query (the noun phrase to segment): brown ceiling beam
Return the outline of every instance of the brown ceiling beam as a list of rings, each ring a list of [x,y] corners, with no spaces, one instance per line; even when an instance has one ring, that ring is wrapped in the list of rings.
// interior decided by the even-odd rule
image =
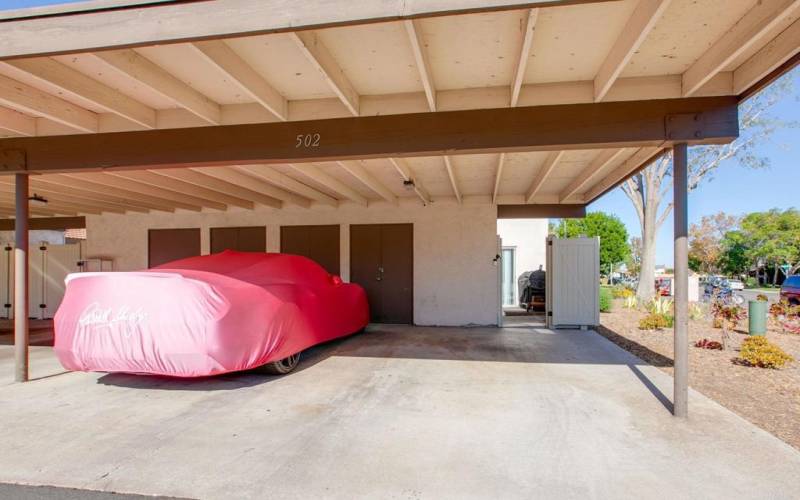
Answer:
[[[586,205],[580,204],[515,204],[511,205],[498,205],[497,210],[497,219],[517,219],[540,218],[581,218],[586,216]]]
[[[74,216],[72,217],[45,217],[29,218],[29,230],[58,230],[86,228],[85,216]],[[15,229],[15,219],[0,220],[0,231],[11,231]]]
[[[317,120],[59,136],[0,139],[0,172],[72,172],[113,169],[132,169],[243,164],[294,163],[401,156],[428,156],[452,154],[472,154],[523,151],[626,147],[660,147],[675,141],[697,144],[730,142],[738,136],[738,110],[736,97],[702,97],[695,98],[593,103],[342,118]]]

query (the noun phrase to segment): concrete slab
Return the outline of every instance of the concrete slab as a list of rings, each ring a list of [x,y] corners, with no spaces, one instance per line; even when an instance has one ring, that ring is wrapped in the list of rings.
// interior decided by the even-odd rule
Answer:
[[[68,373],[21,384],[0,385],[0,420],[3,430],[0,458],[0,482],[44,485],[191,498],[622,498],[797,498],[800,493],[800,453],[699,394],[691,393],[689,420],[677,420],[668,412],[671,378],[590,331],[553,331],[512,325],[503,329],[373,327],[365,334],[313,349],[297,372],[281,378],[245,374],[190,381],[123,375]],[[55,369],[47,347],[34,350],[34,374]],[[0,356],[0,377],[11,377],[10,357]]]

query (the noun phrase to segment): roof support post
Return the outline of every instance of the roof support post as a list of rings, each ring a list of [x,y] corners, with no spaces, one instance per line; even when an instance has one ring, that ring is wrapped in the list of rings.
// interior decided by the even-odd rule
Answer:
[[[688,150],[686,142],[673,145],[673,185],[674,207],[674,280],[673,284],[674,296],[674,385],[673,414],[677,417],[686,418],[688,414],[688,232]]]
[[[28,197],[29,179],[27,173],[17,173],[15,177],[15,248],[14,299],[15,381],[20,382],[29,381],[29,331],[28,308],[28,258],[29,236],[28,232],[29,218],[29,202]]]

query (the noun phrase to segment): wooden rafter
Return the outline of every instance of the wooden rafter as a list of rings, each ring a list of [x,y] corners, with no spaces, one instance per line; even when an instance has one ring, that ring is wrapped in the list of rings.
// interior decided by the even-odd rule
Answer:
[[[496,167],[494,179],[494,185],[492,195],[492,203],[496,205],[499,191],[500,184],[505,161],[506,153],[503,152],[498,155],[497,167]]]
[[[460,205],[462,202],[462,197],[458,182],[458,180],[451,161],[450,156],[444,154],[443,159],[444,164],[451,186],[451,187],[458,202]]]
[[[262,205],[274,208],[282,208],[282,203],[280,200],[237,184],[231,183],[213,176],[190,169],[163,169],[156,172],[171,178],[208,189],[243,200],[258,203]]]
[[[195,42],[192,47],[208,61],[226,75],[246,93],[279,119],[284,121],[288,119],[288,109],[286,99],[232,49],[221,40]]]
[[[226,205],[232,205],[247,209],[254,209],[253,202],[234,196],[226,194],[195,184],[175,179],[171,177],[154,172],[148,171],[121,171],[108,174],[126,179],[173,191],[177,193],[186,194],[202,199],[220,203]]]
[[[17,111],[4,107],[0,106],[0,128],[23,136],[35,136],[37,127],[35,118],[26,115]]]
[[[2,75],[0,75],[0,104],[26,114],[43,117],[82,132],[98,132],[98,116],[92,112],[32,87]]]
[[[549,153],[533,181],[526,195],[525,200],[526,203],[532,203],[536,195],[552,172],[565,153],[564,151],[555,151],[550,153]]]
[[[135,80],[172,101],[211,124],[221,124],[221,113],[220,106],[169,73],[145,57],[130,49],[93,53],[95,57],[124,75]]]
[[[559,194],[559,203],[563,203],[591,182],[602,170],[615,161],[627,150],[624,149],[612,149],[601,151],[579,175]]]
[[[103,192],[95,192],[74,187],[69,187],[61,183],[55,182],[47,176],[37,176],[29,180],[32,189],[62,194],[73,197],[77,200],[82,200],[113,204],[118,206],[127,207],[132,211],[140,211],[157,210],[170,212],[175,211],[173,207],[160,204],[155,204],[142,200],[138,197],[122,197],[116,196]]]
[[[339,161],[337,163],[359,181],[387,201],[394,204],[398,203],[397,198],[392,191],[388,189],[385,185],[368,172],[362,162],[353,160],[348,161]]]
[[[583,203],[589,203],[626,179],[645,166],[653,161],[663,153],[663,148],[657,147],[646,147],[640,149],[627,160],[606,175],[585,193]]]
[[[268,165],[242,165],[234,168],[250,173],[278,187],[323,204],[334,207],[338,206],[338,200],[322,192],[292,178],[274,169]]]
[[[422,184],[415,176],[413,171],[404,158],[389,158],[390,163],[394,166],[405,182],[409,182],[415,192],[422,202],[425,205],[429,204],[431,200],[430,196]]]
[[[595,101],[602,101],[635,52],[655,25],[658,20],[666,10],[672,0],[640,0],[638,4],[609,53],[600,67],[594,81],[594,91]]]
[[[199,211],[203,208],[201,204],[191,204],[175,200],[171,196],[167,198],[162,198],[138,191],[134,191],[102,183],[94,182],[86,175],[80,175],[75,177],[59,174],[48,174],[50,175],[40,176],[39,180],[43,182],[55,183],[61,186],[65,186],[78,193],[87,192],[93,194],[106,194],[126,199],[134,200],[144,206],[156,210],[169,211],[173,211],[177,208],[192,211]]]
[[[733,91],[738,94],[743,93],[755,85],[800,52],[800,19],[763,47],[735,70],[733,76]]]
[[[340,66],[325,46],[319,39],[317,33],[310,31],[288,33],[288,35],[296,44],[308,61],[312,63],[322,76],[331,89],[354,116],[359,116],[360,97]]]
[[[356,203],[367,206],[368,200],[354,189],[323,171],[318,167],[311,164],[304,163],[300,164],[289,164],[293,169],[320,184],[343,196]]]
[[[683,95],[690,96],[697,92],[701,87],[738,57],[763,39],[765,35],[785,21],[800,12],[800,2],[793,0],[764,0],[759,2],[749,11],[728,31],[707,50],[697,61],[684,72],[682,77]]]
[[[404,25],[409,38],[410,44],[414,57],[420,78],[426,97],[430,111],[436,111],[436,90],[429,60],[425,44],[422,38],[421,31],[417,21],[413,20],[405,20]]]
[[[530,9],[527,16],[522,44],[519,51],[518,58],[511,86],[511,93],[510,106],[515,107],[518,101],[530,55],[534,33],[539,11],[538,9]]]
[[[13,69],[24,73],[48,86],[54,87],[57,92],[79,97],[92,103],[106,110],[147,128],[156,128],[156,111],[149,107],[51,58],[29,59],[14,60],[0,63]]]
[[[288,190],[280,188],[258,177],[254,174],[230,167],[208,167],[201,169],[192,169],[203,173],[234,184],[245,186],[253,190],[275,199],[305,208],[309,208],[311,203],[309,198],[298,195]]]
[[[154,185],[120,177],[107,173],[92,173],[88,172],[79,174],[62,174],[65,176],[86,180],[96,184],[104,185],[128,191],[156,197],[188,205],[210,208],[220,210],[226,210],[227,206],[223,203],[202,198],[170,190]]]

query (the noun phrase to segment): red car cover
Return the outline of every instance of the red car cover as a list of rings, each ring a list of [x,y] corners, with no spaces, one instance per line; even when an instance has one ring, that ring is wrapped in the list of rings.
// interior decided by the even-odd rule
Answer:
[[[359,285],[343,283],[339,277],[328,274],[320,265],[305,257],[285,254],[225,251],[218,254],[178,260],[146,271],[129,272],[77,273],[68,276],[65,296],[55,316],[55,352],[64,367],[71,370],[139,373],[189,377],[205,376],[248,369],[285,358],[316,344],[357,332],[368,324],[369,313],[365,292]]]

